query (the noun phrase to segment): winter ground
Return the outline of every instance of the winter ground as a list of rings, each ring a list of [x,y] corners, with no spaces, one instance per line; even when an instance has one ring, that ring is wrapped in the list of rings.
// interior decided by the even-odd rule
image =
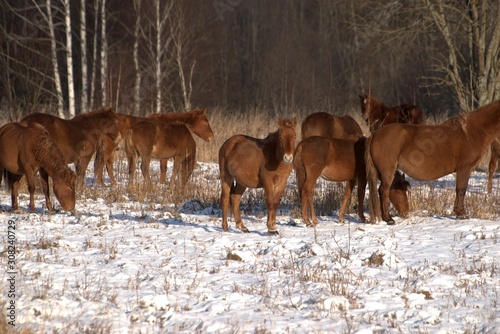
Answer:
[[[339,224],[336,216],[322,216],[320,225],[314,229],[305,227],[295,215],[297,208],[285,207],[278,216],[279,237],[267,237],[264,210],[246,207],[244,220],[251,233],[244,234],[234,228],[234,221],[230,220],[230,233],[222,232],[219,206],[194,200],[178,205],[149,205],[136,201],[124,190],[111,199],[83,195],[77,204],[77,216],[64,213],[48,215],[42,207],[43,196],[36,196],[37,213],[27,214],[0,213],[2,223],[0,253],[1,278],[0,315],[11,321],[9,306],[14,300],[16,329],[29,329],[34,333],[323,333],[500,333],[500,208],[489,215],[489,219],[456,220],[451,216],[430,216],[420,211],[405,219],[398,218],[395,226],[361,224],[355,215],[350,215],[347,224]],[[15,266],[8,268],[9,225],[15,227]],[[475,171],[470,183],[471,191],[485,191],[486,174]],[[196,170],[198,177],[212,173],[217,178],[217,164],[203,164]],[[10,209],[10,194],[4,188],[0,192],[2,209]],[[453,175],[435,182],[435,187],[454,187]],[[19,204],[27,209],[28,198],[25,194]],[[499,182],[497,178],[494,193],[498,196]],[[423,187],[419,182],[411,182],[414,188]],[[15,298],[9,297],[9,291],[15,291]],[[15,285],[8,280],[14,275]]]

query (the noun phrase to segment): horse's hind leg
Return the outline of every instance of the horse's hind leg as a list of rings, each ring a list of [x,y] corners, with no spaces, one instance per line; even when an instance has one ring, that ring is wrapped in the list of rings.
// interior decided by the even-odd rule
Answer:
[[[141,158],[141,170],[145,181],[148,186],[152,185],[151,184],[149,169],[150,167],[150,161],[151,157],[148,155],[142,155]]]
[[[467,215],[465,209],[464,204],[464,200],[468,185],[468,181],[472,170],[468,169],[464,170],[456,170],[456,196],[454,206],[454,211],[457,217],[457,219],[461,219],[466,218]]]
[[[229,208],[229,203],[230,191],[232,180],[232,178],[226,178],[221,171],[221,197],[222,219],[222,226],[223,230],[227,232],[228,230],[228,224],[227,219]]]
[[[8,185],[11,191],[11,200],[12,206],[11,206],[13,211],[19,211],[18,198],[19,182],[22,177],[21,175],[18,175],[7,172],[7,177],[6,177]]]
[[[53,208],[50,199],[50,193],[48,181],[48,174],[42,169],[40,169],[39,173],[41,177],[41,182],[42,188],[45,198],[47,210],[51,213],[53,212]]]
[[[393,225],[394,221],[389,212],[389,199],[390,187],[393,181],[394,177],[394,171],[386,172],[387,175],[381,175],[381,185],[379,189],[379,194],[381,203],[382,219],[389,225]]]
[[[497,168],[498,160],[498,156],[497,152],[495,152],[492,144],[491,156],[489,164],[489,169],[487,190],[488,194],[492,194],[492,183],[494,174]]]
[[[339,212],[339,223],[344,223],[344,217],[346,208],[349,202],[351,197],[352,191],[356,182],[356,178],[354,178],[346,182],[343,200]]]
[[[236,227],[244,232],[249,232],[247,228],[243,223],[241,218],[240,209],[240,204],[242,195],[246,189],[247,188],[237,182],[234,182],[236,183],[232,185],[230,192],[230,200],[233,211],[233,215],[236,223]]]
[[[167,163],[168,159],[160,159],[160,183],[164,184],[168,183],[166,181]]]

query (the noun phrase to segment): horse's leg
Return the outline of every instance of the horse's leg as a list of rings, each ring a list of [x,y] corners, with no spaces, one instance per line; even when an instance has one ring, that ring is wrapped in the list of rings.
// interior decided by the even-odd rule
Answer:
[[[393,225],[394,221],[389,212],[389,197],[390,187],[393,181],[394,177],[394,170],[386,171],[385,175],[381,175],[381,185],[379,189],[379,194],[381,203],[382,219],[387,222],[388,225]]]
[[[309,213],[308,209],[309,207],[309,203],[312,202],[312,194],[310,189],[306,186],[305,181],[304,183],[299,185],[299,192],[301,200],[301,204],[302,218],[307,226],[313,226],[313,225],[309,219]]]
[[[103,179],[103,175],[104,171],[103,170],[106,157],[105,140],[104,138],[97,147],[96,149],[94,161],[94,174],[95,182],[100,185],[104,185]]]
[[[143,154],[141,157],[141,169],[143,176],[144,179],[147,185],[150,186],[151,184],[149,169],[150,165],[150,159],[151,159],[150,155]]]
[[[137,158],[138,156],[136,152],[134,151],[128,151],[127,154],[128,165],[129,181],[129,186],[132,186],[134,182],[134,176],[137,164]]]
[[[168,159],[160,159],[160,183],[164,184],[168,183],[166,181],[167,163]]]
[[[41,177],[41,182],[42,188],[45,198],[47,210],[51,213],[53,212],[53,208],[50,199],[50,193],[49,186],[48,175],[43,169],[39,169],[39,173]]]
[[[276,218],[278,206],[279,206],[281,197],[287,182],[287,178],[283,178],[282,180],[278,180],[277,184],[268,183],[264,185],[266,197],[266,204],[268,212],[267,224],[268,230],[268,235],[278,235],[279,233],[276,226]]]
[[[172,167],[172,171],[171,178],[169,184],[169,189],[172,191],[177,190],[175,191],[180,191],[180,187],[176,186],[180,183],[181,177],[182,157],[180,156],[175,156],[174,158],[174,162]]]
[[[491,194],[492,192],[492,183],[494,174],[497,168],[498,159],[498,155],[497,154],[494,150],[492,144],[491,156],[489,164],[488,184],[487,187],[488,194]]]
[[[110,179],[110,183],[113,185],[117,184],[116,183],[116,179],[115,181],[113,166],[114,166],[114,147],[110,152],[106,152],[107,157],[105,160],[105,164],[108,175]],[[101,175],[101,179],[102,181],[102,177]]]
[[[36,177],[36,173],[28,172],[27,171],[26,175],[29,194],[30,199],[29,208],[30,212],[35,212],[34,197],[34,193],[35,191],[37,178]]]
[[[237,182],[236,182],[232,186],[230,190],[230,203],[232,207],[233,211],[233,215],[236,223],[236,227],[246,233],[250,232],[249,231],[245,225],[243,224],[240,212],[240,204],[242,195],[246,189],[247,188]]]
[[[307,226],[314,226],[320,224],[315,213],[313,198],[315,184],[319,175],[313,174],[313,170],[309,170],[309,174],[306,176],[306,180],[303,188],[307,190],[305,195],[306,199],[305,208],[305,217],[308,218],[308,207],[311,215],[312,225],[310,221],[305,221]],[[284,186],[277,200],[280,201],[281,193],[283,192]],[[304,215],[304,200],[302,200],[303,205],[302,209]]]
[[[231,185],[233,181],[231,177],[225,177],[225,175],[221,170],[221,197],[222,219],[222,227],[225,232],[229,231],[228,230],[228,224],[227,219],[229,208],[229,199],[230,195]]]
[[[472,170],[468,168],[464,169],[456,170],[456,196],[454,206],[454,211],[458,219],[462,219],[466,218],[466,212],[464,206],[464,200],[468,185],[469,178]]]
[[[366,224],[366,219],[364,215],[364,201],[367,181],[365,172],[358,174],[358,187],[357,191],[358,203],[358,216],[364,224],[365,222]]]
[[[344,220],[345,210],[349,202],[351,197],[352,191],[356,183],[356,178],[354,178],[346,182],[343,200],[339,211],[339,223],[344,223]]]
[[[6,177],[9,187],[11,190],[11,196],[12,210],[15,211],[19,211],[18,198],[19,183],[21,178],[22,178],[22,175],[18,175],[7,172],[7,177]]]

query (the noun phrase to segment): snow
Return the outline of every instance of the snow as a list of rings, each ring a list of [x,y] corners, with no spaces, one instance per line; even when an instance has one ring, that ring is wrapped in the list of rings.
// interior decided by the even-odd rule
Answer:
[[[279,236],[267,237],[265,212],[257,204],[255,211],[247,210],[243,216],[250,233],[241,233],[230,218],[230,233],[222,232],[219,206],[193,200],[179,205],[145,205],[120,189],[114,200],[83,194],[77,205],[77,216],[62,212],[48,216],[41,206],[44,197],[36,195],[37,213],[14,214],[8,211],[0,213],[3,224],[0,265],[7,269],[7,221],[14,220],[16,228],[16,328],[28,328],[37,333],[68,333],[97,332],[125,333],[192,332],[215,333],[298,333],[303,332],[326,333],[401,333],[418,332],[429,333],[500,332],[500,223],[500,210],[490,214],[490,219],[455,220],[452,216],[427,216],[418,212],[405,219],[397,217],[394,226],[361,224],[354,214],[349,215],[345,224],[339,224],[336,215],[319,217],[321,223],[315,228],[307,228],[286,206],[278,214]],[[2,316],[6,316],[8,281],[7,271],[0,281]],[[470,185],[476,191],[485,191],[486,173],[475,172]],[[217,182],[217,164],[204,163],[197,168],[205,173],[212,173],[211,182]],[[454,188],[453,176],[436,181],[436,188]],[[4,209],[10,208],[10,194],[3,188],[0,195]],[[21,208],[27,208],[28,196],[23,196],[20,201]],[[412,181],[413,188],[424,187],[417,182]]]

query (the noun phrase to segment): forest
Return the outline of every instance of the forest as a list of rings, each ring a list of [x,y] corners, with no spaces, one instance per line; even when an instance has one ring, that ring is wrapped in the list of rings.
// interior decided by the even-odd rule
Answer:
[[[219,0],[150,0],[5,0],[0,3],[0,107],[10,120],[17,120],[26,113],[43,110],[66,118],[109,104],[118,111],[138,115],[162,111],[218,107],[239,113],[254,108],[281,113],[291,110],[326,111],[341,114],[359,104],[358,94],[369,91],[388,104],[415,103],[425,110],[427,116],[438,115],[450,116],[479,106],[500,98],[500,0],[314,0],[309,1]]]

